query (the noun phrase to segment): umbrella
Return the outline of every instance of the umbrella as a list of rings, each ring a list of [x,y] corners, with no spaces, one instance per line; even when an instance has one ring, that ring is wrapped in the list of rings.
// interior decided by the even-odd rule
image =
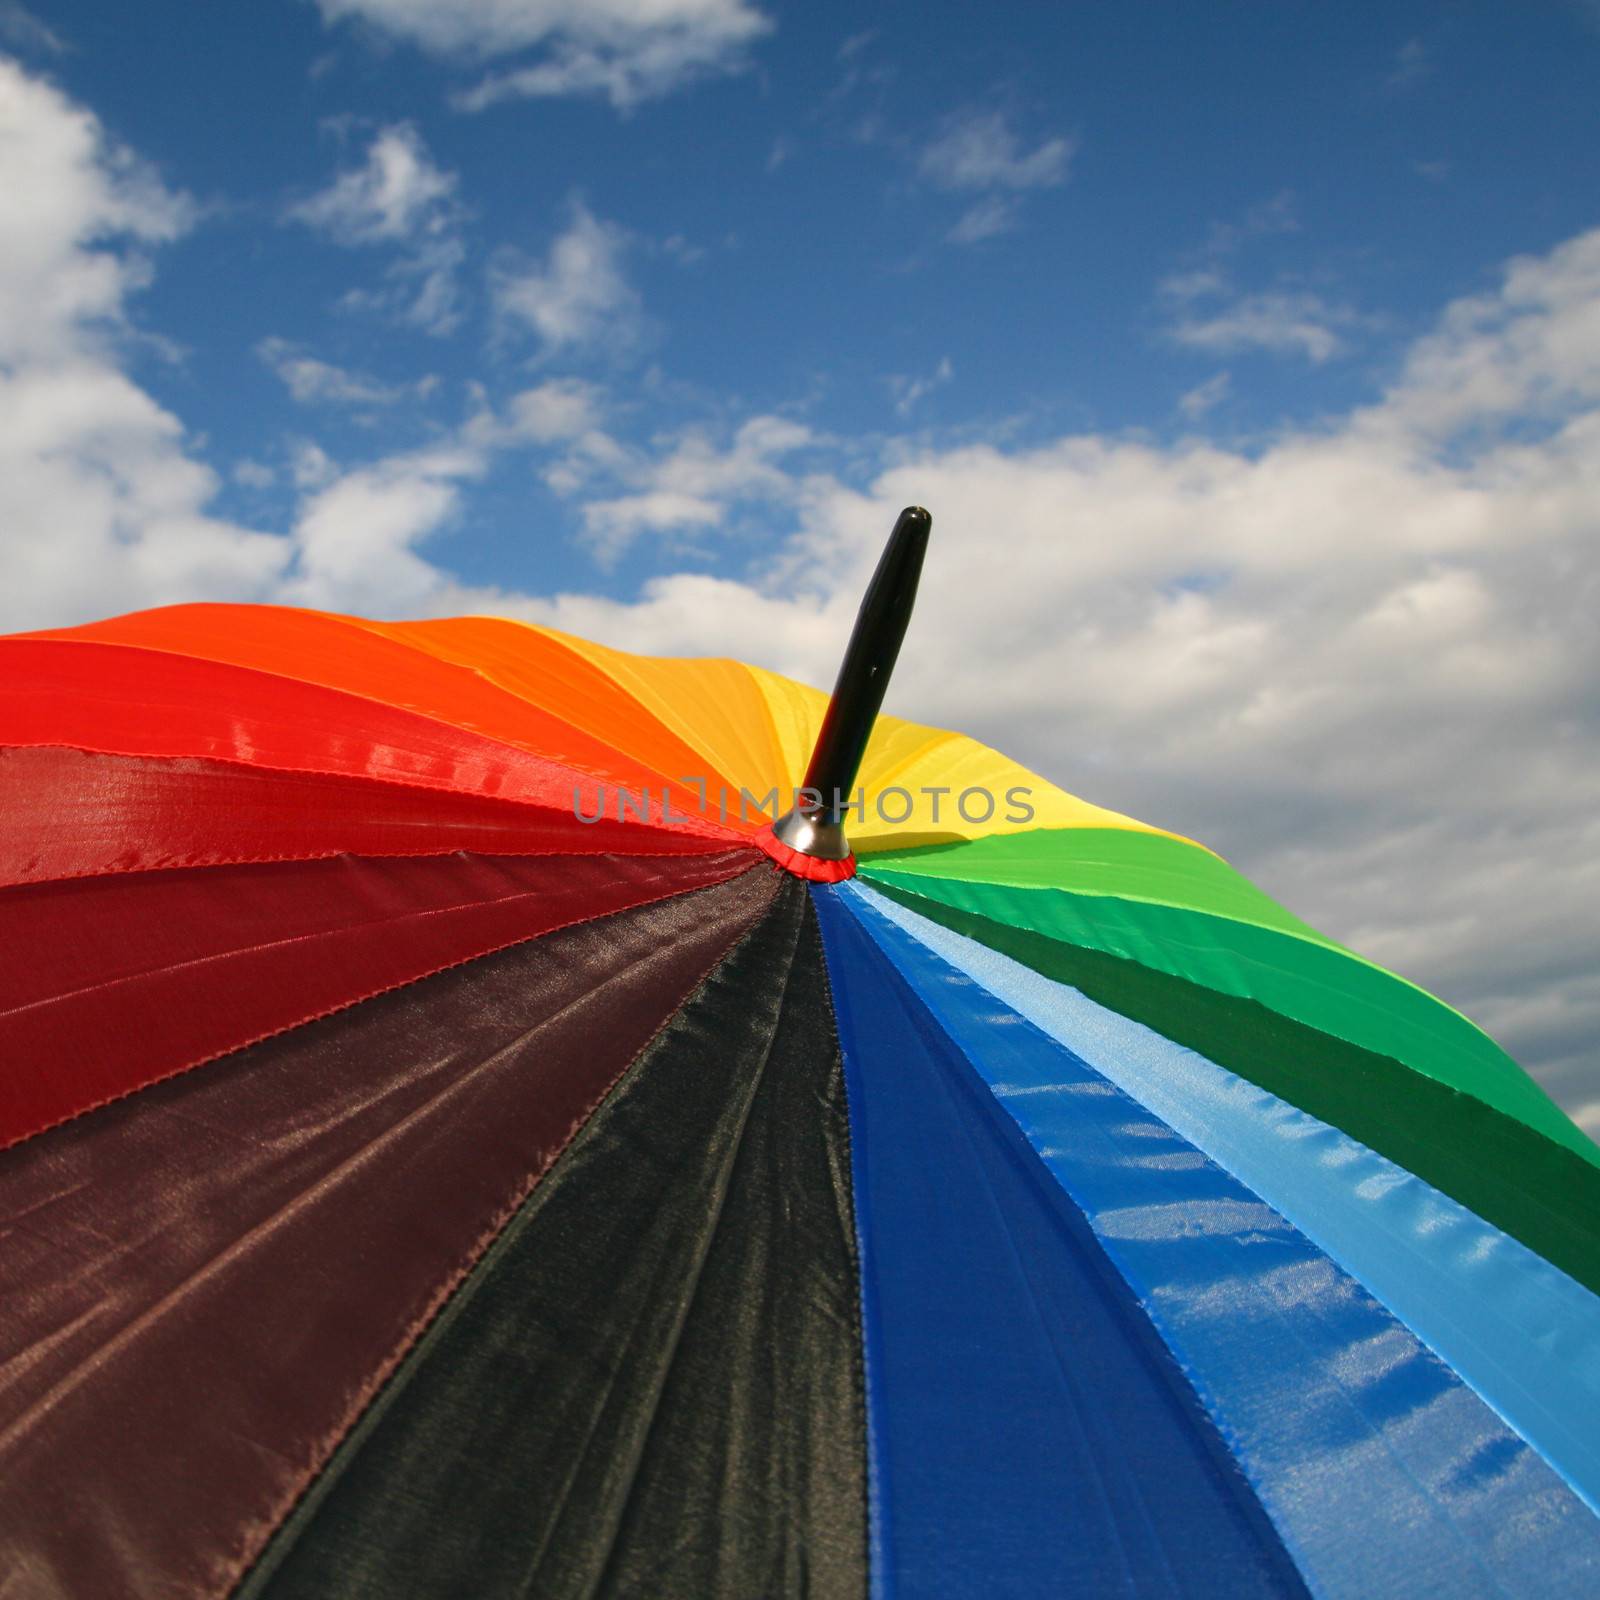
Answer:
[[[1083,802],[970,738],[878,715],[918,579],[929,520],[910,509],[889,541],[831,698],[751,665],[638,657],[546,629],[484,617],[393,624],[270,606],[183,605],[0,642],[0,1596],[205,1596],[1594,1594],[1600,1575],[1600,1153],[1488,1037],[1447,1006],[1310,929],[1197,843]]]

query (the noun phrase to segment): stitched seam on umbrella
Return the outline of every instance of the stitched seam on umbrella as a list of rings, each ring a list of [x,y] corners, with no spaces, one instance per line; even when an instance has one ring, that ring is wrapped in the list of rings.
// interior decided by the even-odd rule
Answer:
[[[733,950],[746,939],[771,908],[771,899],[746,923],[741,923],[715,956],[667,1010],[654,1031],[573,1124],[564,1141],[545,1165],[533,1173],[514,1201],[506,1203],[463,1255],[463,1262],[436,1292],[426,1307],[396,1341],[387,1358],[365,1379],[348,1423],[281,1513],[270,1519],[270,1526],[234,1563],[237,1569],[226,1590],[233,1597],[249,1582],[280,1533],[326,1481],[329,1467],[395,1382],[402,1378],[412,1355],[456,1301],[486,1257],[549,1173],[619,1086]],[[739,880],[764,864],[761,860],[720,884],[702,885],[685,893],[705,892]],[[645,904],[654,904],[674,896],[662,896]],[[270,1580],[271,1567],[263,1575]]]
[[[257,1240],[271,1236],[276,1228],[316,1201],[325,1186],[338,1186],[346,1175],[371,1161],[392,1140],[403,1135],[438,1111],[461,1087],[462,1078],[448,1080],[430,1096],[294,1194],[203,1261],[189,1268],[178,1282],[98,1344],[90,1356],[75,1363],[68,1372],[0,1431],[0,1454],[25,1435],[65,1397],[172,1308],[248,1252]],[[488,1066],[525,1042],[534,1033],[571,1010],[584,997],[578,996],[507,1044],[485,1056],[478,1066]]]
[[[1024,881],[1022,874],[981,876],[921,872],[904,857],[900,862],[873,865],[872,872],[989,887],[1023,893],[1060,893],[1065,895],[1118,900],[1217,918],[1304,940],[1333,950],[1388,973],[1377,963],[1306,924],[1297,928],[1253,914],[1198,903],[1199,895],[1184,900],[1132,888],[1123,883],[1109,888],[1080,883]],[[1071,858],[1070,866],[1120,868],[1119,863],[1081,856]],[[1300,922],[1293,913],[1273,902],[1273,908]]]
[[[568,1471],[554,1505],[547,1509],[545,1531],[538,1545],[524,1561],[525,1570],[533,1573],[540,1566],[557,1534],[557,1525],[571,1498],[582,1463],[582,1457],[590,1448],[601,1419],[597,1410],[592,1412],[582,1440],[570,1453]],[[786,885],[780,878],[772,899],[747,932],[746,938],[751,939],[774,912],[778,895]],[[636,1062],[653,1046],[674,1020],[676,1012],[665,1018]],[[620,1373],[614,1368],[604,1381],[606,1397],[611,1394],[620,1380]],[[688,997],[692,1002],[711,981],[716,967],[707,970],[700,984]],[[636,1311],[631,1325],[636,1328],[643,1314],[642,1308]],[[732,946],[725,953],[725,959],[731,959],[734,952]]]
[[[1069,899],[1107,900],[1146,905],[1199,918],[1209,918],[1221,923],[1256,929],[1267,934],[1287,939],[1349,959],[1371,972],[1388,979],[1421,996],[1465,1024],[1497,1049],[1504,1050],[1479,1024],[1414,981],[1382,965],[1376,961],[1311,929],[1304,933],[1263,922],[1257,919],[1208,908],[1189,906],[1124,891],[1109,891],[1086,888],[1063,888],[1051,885],[1009,885],[990,880],[952,879],[946,881],[983,886],[989,885],[1022,893],[1057,894]],[[927,876],[890,868],[884,868],[864,875],[888,884],[891,873],[897,873],[894,886],[906,888],[898,879],[905,877]],[[1055,938],[1062,943],[1078,943],[1048,932],[1031,922],[1020,922],[1013,925],[1025,927],[1045,938]],[[1254,963],[1259,959],[1230,952],[1234,959]],[[1326,986],[1314,980],[1306,980],[1317,988],[1326,990]],[[1247,994],[1241,998],[1256,999],[1254,995]],[[924,895],[920,898],[938,899],[934,896]],[[1098,946],[1082,946],[1086,948],[1103,948]],[[919,893],[914,888],[906,892]],[[1351,1043],[1360,1043],[1353,1039],[1347,1039]],[[1111,955],[1119,952],[1107,951]]]
[[[597,918],[580,916],[522,938],[515,938],[463,956],[426,971],[339,1002],[287,1024],[267,1030],[230,1045],[226,1050],[216,1051],[89,1103],[68,1114],[33,1128],[0,1146],[2,1152],[109,1105],[244,1049],[404,987],[506,949],[535,940]],[[741,878],[761,864],[760,860],[716,882],[679,888],[617,908],[603,916],[640,908]]]
[[[988,1169],[977,1154],[978,1138],[969,1122],[958,1113],[963,1094],[978,1086],[993,1101],[977,1072],[962,1056],[959,1069],[970,1075],[972,1083],[959,1086],[952,1081],[940,1044],[960,1055],[960,1048],[947,1034],[891,954],[863,926],[861,935],[869,940],[914,1030],[926,1039],[932,1078],[947,1101],[959,1109],[952,1122],[972,1156],[971,1165],[982,1181],[983,1190],[1015,1270],[1015,1275],[1061,1384],[1059,1390],[1092,1462],[1094,1433],[1088,1421],[1085,1396],[1062,1352],[1059,1333],[1043,1302],[1034,1274],[1028,1268],[1009,1209],[998,1193]],[[1131,1588],[1136,1582],[1136,1561],[1130,1549],[1128,1521],[1114,1510],[1104,1472],[1095,1470],[1091,1491],[1101,1510],[1103,1525],[1112,1535],[1124,1582]],[[1178,1589],[1167,1548],[1156,1532],[1159,1520],[1142,1491],[1133,1497],[1133,1509],[1148,1535],[1145,1549],[1153,1550]],[[1004,1117],[1004,1109],[995,1104],[993,1109]],[[989,1126],[982,1131],[994,1137]]]
[[[888,787],[888,780],[901,777],[933,753],[956,741],[964,741],[974,744],[979,743],[956,731],[906,723],[907,727],[920,727],[934,736],[910,750],[895,762],[875,771],[873,775],[880,789]],[[987,751],[988,747],[977,745]]]
[[[599,778],[616,778],[618,774],[577,767],[570,761],[555,763],[529,745],[516,744],[505,738],[406,703],[383,699],[374,693],[296,677],[292,673],[198,654],[155,643],[94,637],[66,637],[49,634],[15,636],[29,643],[84,646],[158,654],[176,661],[197,662],[205,666],[262,677],[376,705],[457,733],[465,732],[492,745],[546,763],[563,766]],[[520,707],[541,712],[574,736],[585,737],[584,729],[570,720],[502,689],[500,693]],[[589,734],[606,749],[626,758],[627,753]]]
[[[460,912],[504,908],[543,897],[546,889],[522,887],[506,894],[409,909],[396,914],[382,914],[359,921],[317,928],[208,952],[103,979],[0,1009],[0,1021],[90,995],[119,990],[149,980],[266,951],[277,951],[314,941],[419,925]],[[571,923],[564,923],[545,931],[557,931]]]
[[[859,1212],[855,1195],[854,1145],[848,1077],[844,1070],[843,1045],[838,1032],[838,1013],[819,920],[812,891],[808,889],[808,908],[828,1011],[829,1028],[834,1038],[835,1056],[844,1107],[843,1126],[843,1170],[849,1189],[847,1214],[842,1218],[854,1279],[854,1292],[850,1297],[853,1337],[851,1347],[858,1431],[861,1448],[861,1503],[864,1547],[862,1551],[863,1571],[870,1574],[873,1515],[867,1381],[867,1362],[864,1313],[862,1301],[863,1284],[859,1234]]]
[[[467,674],[498,692],[538,711],[581,733],[582,725],[564,716],[545,702],[532,699],[497,678],[481,664],[444,655],[426,645],[398,638],[382,625],[374,627],[369,619],[328,612],[316,612],[318,616],[331,619],[352,629],[402,646],[430,662],[436,661]],[[593,660],[567,643],[573,636],[522,622],[516,623],[551,640],[582,666],[590,668],[631,700],[630,711],[643,712],[665,733],[684,745],[686,751],[698,758],[704,755],[686,736],[678,732],[646,702]],[[641,760],[619,744],[606,742],[606,747],[630,759]],[[659,659],[618,651],[632,661]],[[513,619],[489,618],[480,620],[517,621]]]
[[[323,861],[351,855],[359,859],[432,859],[452,855],[483,857],[509,856],[518,858],[575,857],[587,859],[613,855],[629,859],[671,860],[686,859],[747,847],[745,841],[732,842],[696,834],[704,843],[704,848],[684,850],[645,850],[544,848],[528,850],[497,844],[493,850],[363,849],[356,851],[332,848],[300,853],[214,856],[192,861],[97,869],[16,880],[0,885],[0,889],[42,887],[50,884],[131,876],[160,871],[200,871],[218,867]]]
[[[251,772],[273,772],[362,783],[371,783],[397,789],[417,789],[545,811],[562,809],[531,798],[485,792],[480,788],[448,785],[426,777],[388,776],[276,762],[246,761],[236,756],[206,751],[183,754],[159,754],[144,750],[121,749],[68,741],[0,738],[0,749],[61,749],[87,755],[105,755],[121,759],[160,761],[204,761],[227,765]],[[566,762],[552,762],[530,750],[521,750],[523,754],[574,774],[604,782],[614,781],[616,775],[595,773]],[[705,826],[725,829],[731,838],[743,842],[749,834],[758,831],[761,824],[751,822],[745,829],[728,822],[705,820]],[[454,728],[453,724],[439,723],[441,727]],[[504,746],[513,751],[521,747]]]
[[[1028,1178],[1053,1195],[1058,1186],[1074,1212],[1070,1231],[1097,1281],[1106,1287],[1114,1314],[1131,1319],[1136,1338],[1150,1328],[1142,1347],[1151,1354],[1158,1379],[1175,1393],[1208,1459],[1226,1486],[1240,1485],[1298,1571],[1295,1544],[1267,1501],[1280,1499],[1256,1475],[1242,1468],[1240,1443],[1211,1390],[1180,1351],[1180,1344],[1153,1302],[1146,1300],[1124,1267],[1119,1253],[1101,1232],[1075,1189],[1047,1163],[1041,1142],[1002,1101],[994,1085],[979,1070],[968,1047],[954,1035],[938,1008],[922,996],[896,948],[873,935],[873,942],[901,987],[902,1001],[927,1028],[954,1051],[962,1079],[960,1088],[941,1072],[939,1080],[951,1098],[973,1097],[1007,1134],[1018,1134],[1029,1152]],[[976,975],[954,964],[945,954],[917,941],[924,954],[1007,1011],[1026,1032],[1067,1055],[1078,1067],[1107,1084],[1141,1116],[1160,1121],[1156,1113],[983,985]],[[1409,1468],[1372,1426],[1364,1411],[1350,1401],[1344,1384],[1335,1378],[1331,1386],[1353,1411],[1362,1429],[1394,1460],[1405,1477],[1421,1490]],[[1008,1209],[997,1203],[996,1212],[1043,1328],[1051,1328],[1017,1247]],[[863,923],[882,922],[912,941],[917,936],[868,903]],[[1166,1544],[1158,1537],[1151,1542],[1176,1586]],[[1082,1415],[1078,1387],[1069,1384],[1063,1388],[1076,1417]],[[1274,1309],[1275,1325],[1303,1346],[1303,1340]],[[1138,1504],[1148,1528],[1156,1527],[1142,1494]],[[1119,1550],[1127,1549],[1108,1506],[1106,1524],[1118,1532]],[[1059,1348],[1051,1335],[1050,1346],[1064,1377]],[[970,1124],[961,1123],[969,1146],[974,1138]],[[1103,1477],[1095,1481],[1105,1504]],[[1423,1490],[1420,1496],[1432,1507],[1432,1498]]]
[[[1384,1121],[1379,1127],[1364,1123],[1356,1131],[1346,1126],[1350,1116],[1321,1101],[1308,1106],[1305,1085],[1284,1082],[1234,1058],[1226,1062],[1207,1056],[1223,1069],[1339,1131],[1409,1171],[1510,1236],[1592,1291],[1600,1281],[1594,1270],[1596,1230],[1588,1230],[1576,1245],[1570,1243],[1570,1209],[1549,1198],[1561,1186],[1542,1182],[1532,1187],[1516,1175],[1497,1183],[1492,1195],[1464,1198],[1458,1162],[1442,1172],[1436,1161],[1419,1167],[1424,1153],[1411,1138],[1401,1148],[1396,1141],[1410,1132],[1404,1125]],[[1371,1071],[1424,1082],[1428,1093],[1441,1093],[1506,1126],[1508,1137],[1534,1139],[1581,1167],[1563,1182],[1585,1181],[1600,1165],[1473,1095],[1406,1066],[1399,1058],[1326,1034],[1332,1042],[1363,1057]],[[868,887],[957,934],[962,930],[935,915],[943,904],[893,885],[879,884]],[[1206,1056],[1203,1045],[1164,1031],[1161,1018],[1118,1012],[1185,1048]],[[1252,999],[1235,999],[1263,1017],[1313,1035],[1318,1031]],[[1137,965],[1128,959],[1056,939],[1064,949],[1080,949],[1126,966]],[[1077,986],[1047,973],[1022,956],[1007,957],[1051,981]],[[1007,950],[976,932],[964,935],[1006,957]],[[1159,976],[1218,997],[1190,979],[1158,972]],[[1543,1225],[1539,1230],[1509,1213],[1532,1211]],[[1118,1007],[1088,990],[1081,990],[1097,1004]],[[1017,929],[1047,942],[1050,937],[1018,924]],[[1002,927],[977,913],[966,913],[979,922]],[[1436,1148],[1431,1154],[1451,1154]]]
[[[1238,990],[1224,990],[1203,979],[1169,967],[1149,967],[1152,971],[1259,1007],[1269,1013],[1373,1055],[1386,1055],[1373,1045],[1358,1039],[1347,1025],[1337,1026],[1329,1021],[1310,1021],[1255,993],[1253,979],[1257,969],[1276,974],[1280,972],[1260,957],[1228,948],[1227,955],[1247,977]],[[1511,1109],[1497,1104],[1474,1089],[1448,1081],[1435,1070],[1394,1056],[1385,1056],[1399,1064],[1404,1070],[1421,1075],[1451,1092],[1464,1095],[1487,1108],[1516,1121],[1600,1167],[1600,1157],[1590,1158],[1562,1136],[1570,1130],[1564,1128],[1560,1131],[1526,1119],[1537,1114],[1534,1107]],[[1413,992],[1464,1024],[1505,1058],[1505,1062],[1515,1068],[1516,1064],[1483,1028],[1416,984],[1354,952],[1275,929],[1262,931],[1353,960],[1356,964]],[[1142,966],[1150,965],[1137,956],[1107,945],[1092,944],[1040,926],[1037,917],[1013,920],[1008,925],[1054,943]],[[871,874],[868,879],[881,890],[887,889],[911,896],[934,907],[934,912],[919,912],[948,927],[937,914],[937,908],[948,908],[994,921],[983,911],[925,894],[886,874]],[[1165,907],[1185,915],[1244,927],[1261,928],[1260,924],[1226,916],[1179,907]],[[1325,980],[1313,978],[1298,979],[1310,991],[1329,997],[1337,993]],[[1569,1121],[1552,1100],[1539,1091],[1543,1102],[1536,1110],[1546,1116],[1553,1110]],[[1127,901],[1131,897],[1090,892],[1082,898]],[[1048,889],[1034,892],[1059,895],[1071,900],[1078,892]],[[1407,1022],[1408,1031],[1419,1031],[1426,1025],[1420,1020]],[[1200,946],[1184,945],[1184,949],[1196,949]],[[1582,1134],[1575,1123],[1570,1128]],[[1166,941],[1176,945],[1175,937]],[[1537,1090],[1531,1079],[1525,1080]]]
[[[722,1165],[715,1210],[693,1265],[693,1276],[670,1334],[666,1357],[653,1388],[649,1417],[634,1449],[607,1538],[606,1557],[594,1579],[584,1587],[586,1597],[600,1592],[617,1556],[619,1529],[638,1482],[638,1475],[661,1416],[661,1400],[681,1350],[683,1335],[700,1290],[705,1268],[726,1215],[726,1203],[731,1181],[749,1124],[749,1120],[770,1063],[778,1025],[791,988],[803,919],[797,919],[796,934],[785,965],[783,992],[779,995],[772,1028],[767,1036],[759,1068],[752,1075],[739,1117],[737,1133]]]

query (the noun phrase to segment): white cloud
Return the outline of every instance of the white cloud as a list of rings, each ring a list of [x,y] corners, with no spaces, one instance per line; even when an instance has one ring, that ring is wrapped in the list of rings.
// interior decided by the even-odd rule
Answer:
[[[1012,231],[1020,220],[1020,202],[1014,194],[997,194],[984,197],[968,208],[949,231],[946,237],[951,243],[972,244]]]
[[[1279,291],[1241,295],[1207,311],[1192,311],[1177,320],[1169,332],[1179,344],[1219,353],[1257,349],[1279,354],[1298,354],[1319,365],[1345,351],[1344,330],[1366,326],[1368,320],[1348,307],[1330,302],[1312,291]]]
[[[1227,398],[1231,390],[1231,374],[1222,370],[1181,396],[1178,402],[1178,409],[1189,420],[1198,420]]]
[[[296,481],[304,493],[291,534],[295,560],[280,582],[279,597],[291,603],[372,613],[413,614],[442,609],[516,609],[518,600],[491,589],[473,590],[458,584],[421,552],[421,547],[457,520],[466,488],[484,476],[499,453],[599,439],[600,397],[592,387],[573,380],[553,380],[517,393],[498,411],[483,403],[459,426],[428,446],[341,468],[313,444],[303,448],[296,462]]]
[[[192,222],[193,206],[187,199],[164,188],[156,174],[125,149],[107,140],[97,121],[40,80],[0,56],[0,290],[0,358],[13,359],[84,343],[92,326],[119,322],[127,294],[147,281],[149,263],[140,247],[176,239]]]
[[[339,173],[326,188],[288,208],[287,218],[320,231],[344,247],[389,246],[402,252],[386,273],[393,288],[382,290],[359,289],[346,297],[346,305],[390,313],[413,325],[438,334],[450,333],[459,321],[457,274],[466,254],[459,235],[462,210],[456,197],[457,176],[436,166],[418,132],[409,122],[382,127],[373,137],[360,164]]]
[[[1175,304],[1187,304],[1207,297],[1227,293],[1230,284],[1225,273],[1218,266],[1205,266],[1180,271],[1169,275],[1160,283],[1160,291],[1164,298]]]
[[[769,20],[745,0],[317,0],[326,22],[355,19],[438,54],[482,61],[522,52],[538,52],[534,60],[490,75],[457,100],[464,109],[478,110],[506,98],[599,94],[621,109],[671,92],[708,75],[739,69],[747,48],[771,29]]]
[[[583,508],[586,535],[601,564],[611,565],[636,538],[646,532],[668,533],[721,527],[731,506],[749,501],[792,501],[795,483],[779,464],[784,457],[815,442],[809,428],[777,416],[759,416],[746,421],[735,434],[728,449],[720,451],[702,432],[692,431],[677,439],[665,454],[652,458],[618,448],[596,461],[589,441],[584,452],[605,474],[628,485],[630,492],[617,497],[590,499]],[[589,482],[589,474],[554,480],[571,492]]]
[[[1396,53],[1393,65],[1385,81],[1384,88],[1391,93],[1400,93],[1415,87],[1432,74],[1433,64],[1429,51],[1421,39],[1411,38]]]
[[[427,604],[440,588],[440,571],[417,552],[417,546],[447,523],[458,509],[462,484],[486,470],[487,455],[455,444],[388,458],[338,475],[303,502],[294,529],[297,563],[283,585],[283,597],[293,603],[367,611],[408,611]]]
[[[981,195],[963,214],[946,237],[953,243],[972,244],[1012,230],[1020,217],[1020,196],[1027,191],[1063,184],[1077,143],[1061,137],[1050,138],[1027,153],[1002,114],[968,109],[947,119],[940,134],[922,151],[918,171],[928,181],[945,190],[975,192]]]
[[[710,528],[722,523],[726,507],[719,501],[679,490],[660,488],[646,490],[609,500],[592,501],[584,507],[585,526],[591,545],[604,566],[612,565],[628,545],[643,532],[673,532],[689,528]]]
[[[52,55],[64,54],[67,49],[66,44],[52,29],[17,0],[0,0],[0,39],[18,49],[33,50]]]
[[[204,510],[219,485],[212,473],[185,453],[182,424],[122,373],[118,352],[129,297],[149,278],[148,249],[178,237],[193,216],[193,206],[107,136],[94,117],[11,61],[0,58],[0,530],[0,626],[23,627],[47,617],[67,619],[199,594],[264,595],[284,567],[287,543],[213,519]]]
[[[304,491],[318,489],[332,482],[339,474],[339,467],[326,452],[313,441],[301,441],[295,449],[291,463],[291,475],[296,487]]]
[[[262,341],[257,347],[258,357],[282,379],[294,399],[299,403],[362,406],[390,406],[403,400],[425,398],[438,384],[432,375],[404,384],[384,384],[364,374],[352,372],[319,359],[288,341],[274,337]]]
[[[1235,285],[1241,254],[1256,241],[1301,231],[1294,195],[1285,190],[1246,211],[1240,221],[1213,221],[1204,244],[1180,269],[1169,274],[1158,284],[1159,294],[1172,318],[1167,334],[1178,343],[1217,353],[1256,350],[1299,356],[1319,365],[1346,352],[1350,335],[1378,326],[1376,319],[1313,290],[1280,280],[1278,287],[1246,292]]]
[[[615,345],[628,343],[638,330],[639,299],[621,269],[628,238],[620,227],[596,218],[581,202],[574,202],[569,227],[555,239],[543,266],[526,266],[507,258],[492,273],[491,290],[497,311],[507,321],[519,323],[536,335],[546,353],[598,344]]]
[[[991,189],[1025,190],[1059,185],[1065,181],[1075,142],[1059,137],[1049,139],[1025,154],[1016,135],[1000,112],[966,111],[952,118],[921,155],[920,170],[925,177],[943,188],[980,190]]]
[[[1202,255],[1214,266],[1227,258],[1234,257],[1253,241],[1299,232],[1301,228],[1296,197],[1292,190],[1286,189],[1248,208],[1238,221],[1217,220],[1212,223]]]
[[[692,243],[684,235],[675,233],[661,240],[660,248],[663,254],[683,266],[694,266],[704,261],[708,255],[707,249],[703,246]]]
[[[219,479],[187,451],[184,428],[123,372],[118,341],[129,298],[149,276],[144,251],[179,234],[193,209],[105,135],[94,118],[49,86],[0,58],[0,529],[0,627],[40,626],[188,599],[287,600],[404,611],[470,595],[417,554],[417,547],[454,516],[463,487],[484,473],[496,451],[559,445],[597,426],[597,398],[585,385],[557,382],[523,391],[497,413],[483,407],[433,447],[347,468],[309,439],[294,450],[288,475],[302,502],[287,535],[247,529],[207,514]],[[395,392],[274,339],[261,351],[301,399],[377,404]],[[236,462],[232,476],[245,487],[271,487],[277,475],[258,461]]]
[[[329,187],[290,208],[291,218],[328,232],[341,243],[362,244],[409,239],[420,232],[437,232],[445,225],[440,205],[454,194],[457,178],[434,165],[416,128],[404,123],[382,128],[373,139],[360,166],[340,173]]]
[[[907,416],[922,399],[935,389],[951,381],[955,373],[949,356],[941,357],[933,373],[921,376],[891,376],[887,381],[894,398],[897,415]]]
[[[1498,291],[1457,301],[1448,310],[1436,331],[1413,347],[1393,402],[1411,424],[1438,435],[1477,422],[1502,422],[1515,417],[1548,420],[1566,415],[1574,406],[1600,403],[1600,234],[1600,229],[1577,237],[1544,256],[1521,257],[1510,263]]]
[[[508,408],[509,426],[518,436],[537,443],[549,443],[582,437],[598,427],[600,403],[598,391],[592,386],[575,380],[553,380],[514,396]]]
[[[296,465],[297,480],[304,493],[293,528],[294,564],[280,583],[281,598],[292,603],[368,612],[411,614],[439,609],[515,609],[516,601],[493,590],[471,590],[456,583],[420,550],[460,515],[465,488],[486,474],[498,453],[599,439],[600,403],[594,388],[573,380],[554,380],[517,393],[499,411],[482,403],[463,423],[428,446],[342,469],[315,446],[305,447]]]

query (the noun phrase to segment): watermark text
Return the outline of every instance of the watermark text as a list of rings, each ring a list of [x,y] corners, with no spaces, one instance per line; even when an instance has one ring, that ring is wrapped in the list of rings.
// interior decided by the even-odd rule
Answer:
[[[599,783],[586,792],[581,784],[573,787],[573,815],[582,824],[594,824],[606,819],[660,826],[688,826],[699,816],[715,815],[724,824],[736,817],[741,823],[777,816],[787,794],[789,806],[809,816],[830,808],[844,821],[866,822],[872,818],[894,827],[910,822],[914,815],[935,825],[959,821],[974,827],[1000,820],[1015,826],[1033,821],[1035,814],[1030,787],[1012,786],[999,795],[987,787],[920,786],[914,789],[894,784],[872,792],[861,786],[849,795],[837,790],[830,797],[813,788],[783,790],[776,786],[759,794],[741,786],[736,792],[721,784],[714,789],[704,778],[679,777],[678,783],[694,791],[698,802],[690,812],[682,809],[685,797],[670,787],[629,789]],[[927,803],[926,810],[919,810],[918,797]]]

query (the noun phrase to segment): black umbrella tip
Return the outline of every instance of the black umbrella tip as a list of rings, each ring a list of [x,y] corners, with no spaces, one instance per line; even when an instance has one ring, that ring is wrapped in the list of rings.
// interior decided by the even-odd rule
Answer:
[[[933,518],[921,505],[910,505],[901,511],[884,548],[862,607],[862,617],[878,612],[886,605],[904,613],[897,629],[891,625],[891,632],[903,633],[930,536]],[[899,646],[897,640],[891,648],[890,665]]]
[[[785,853],[774,857],[794,872],[796,859],[807,857],[826,862],[848,862],[852,856],[842,821],[851,804],[851,792],[910,619],[932,522],[931,514],[918,504],[903,508],[867,588],[795,806],[773,824],[772,837]]]

